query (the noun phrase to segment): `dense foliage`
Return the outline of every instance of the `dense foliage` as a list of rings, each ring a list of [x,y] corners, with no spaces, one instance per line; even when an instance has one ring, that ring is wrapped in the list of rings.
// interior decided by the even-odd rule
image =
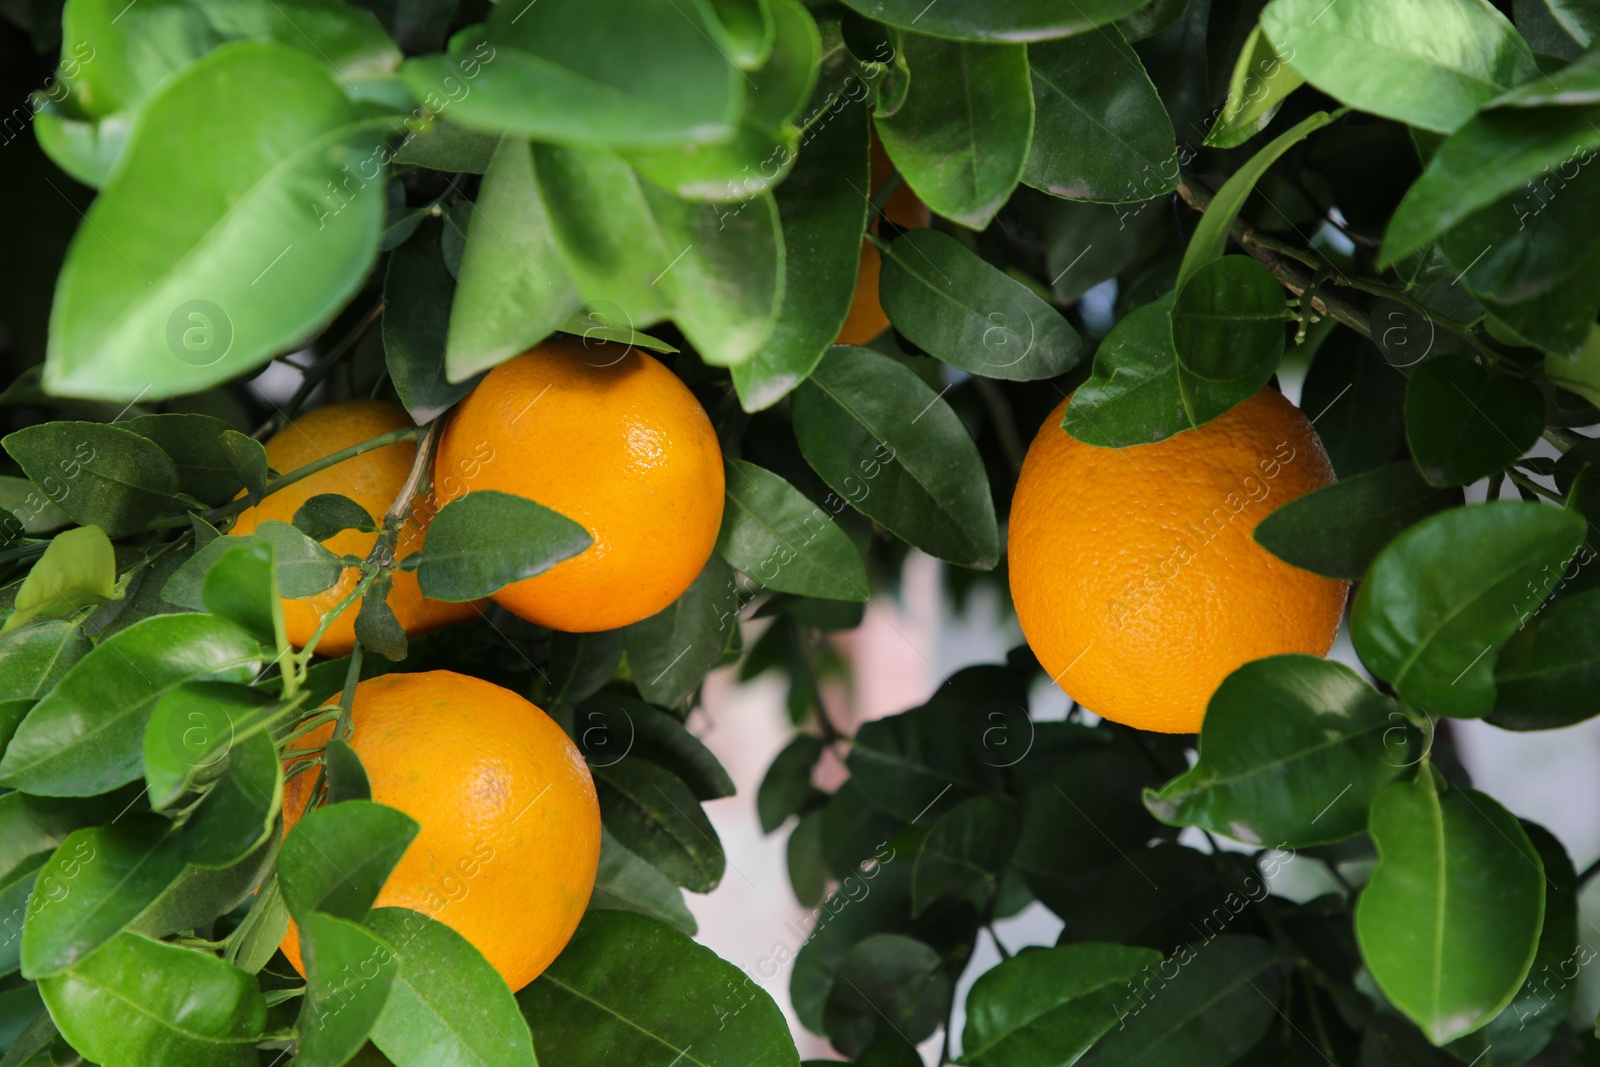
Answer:
[[[1472,787],[1451,746],[1452,716],[1521,731],[1565,727],[1600,713],[1600,597],[1594,560],[1600,376],[1600,59],[1596,0],[504,0],[7,0],[0,49],[4,77],[5,353],[0,736],[0,1067],[88,1061],[123,1067],[303,1064],[792,1067],[799,1059],[773,998],[782,969],[800,1022],[862,1065],[903,1067],[944,1026],[946,1056],[973,1066],[1597,1063],[1589,1019],[1574,1019],[1579,878],[1561,842]],[[1199,738],[1140,734],[1082,714],[1041,722],[1028,711],[1047,682],[1027,650],[944,679],[928,703],[842,737],[820,694],[842,665],[826,635],[858,625],[913,547],[944,560],[950,589],[1004,588],[1004,521],[1026,440],[1074,389],[1061,432],[1109,449],[1159,440],[1222,414],[1280,374],[1294,377],[1342,481],[1277,510],[1255,536],[1283,561],[1358,584],[1348,631],[1368,675],[1303,655],[1247,663],[1215,693]],[[556,331],[650,349],[698,394],[731,464],[719,551],[676,605],[623,631],[572,636],[503,613],[408,642],[377,594],[363,600],[356,653],[330,661],[286,645],[277,598],[324,591],[353,563],[368,593],[387,590],[399,520],[326,495],[248,537],[218,538],[243,507],[334,461],[271,471],[259,440],[309,406],[358,395],[397,398],[418,425],[348,451],[419,438],[490,368]],[[565,724],[591,761],[607,831],[597,892],[578,934],[550,970],[515,997],[468,943],[428,915],[370,906],[415,825],[369,798],[362,766],[342,740],[298,772],[326,775],[331,803],[280,834],[283,744],[342,714],[359,677],[448,666],[523,692]],[[786,833],[794,894],[817,915],[759,960],[725,962],[697,944],[682,893],[714,890],[726,860],[701,804],[732,792],[727,773],[684,725],[709,671],[735,663],[742,678],[781,672],[796,732],[753,799],[765,830]],[[479,597],[583,550],[588,539],[559,514],[485,493],[445,505],[415,566],[423,588]],[[1006,955],[966,996],[964,1033],[948,1033],[957,984],[985,931],[1037,900],[1065,922],[1059,943]],[[869,347],[837,346],[870,222],[891,329]],[[902,181],[937,215],[931,228],[902,231],[877,215]],[[291,914],[325,961],[301,981],[276,949]],[[382,531],[372,556],[345,561],[318,542],[351,526]],[[828,795],[812,771],[830,749],[851,777]],[[870,187],[872,130],[898,173]]]

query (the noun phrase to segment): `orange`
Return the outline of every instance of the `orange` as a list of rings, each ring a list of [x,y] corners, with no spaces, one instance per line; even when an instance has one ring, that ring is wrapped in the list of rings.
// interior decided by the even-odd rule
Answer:
[[[1067,400],[1049,415],[1028,451],[1012,504],[1009,528],[1010,584],[1017,615],[1029,644],[1052,679],[1085,708],[1105,718],[1141,729],[1172,733],[1198,732],[1209,698],[1224,678],[1247,661],[1282,653],[1326,654],[1336,635],[1349,585],[1294,568],[1253,541],[1254,526],[1275,508],[1334,480],[1331,464],[1313,428],[1300,411],[1276,391],[1264,388],[1223,416],[1155,443],[1114,450],[1081,443],[1060,428]]]
[[[339,494],[354,500],[379,524],[406,480],[416,453],[415,442],[398,442],[343,461],[264,498],[261,503],[244,511],[227,533],[238,536],[254,532],[260,523],[270,520],[291,523],[295,513],[308,499],[321,494]],[[297,418],[264,444],[270,468],[284,474],[358,443],[413,424],[402,409],[380,401],[360,399],[326,406]],[[414,573],[395,570],[387,602],[406,634],[415,635],[475,616],[477,609],[470,603],[453,604],[423,598]],[[282,600],[287,638],[297,649],[305,646],[326,614],[347,596],[360,579],[360,568],[349,567],[332,588],[307,598]],[[420,496],[396,540],[396,558],[403,558],[423,547],[428,520],[436,509],[429,498]],[[317,652],[331,657],[350,653],[355,643],[354,623],[360,605],[359,599],[330,626],[317,645]],[[345,530],[321,543],[334,554],[365,558],[376,541],[377,533]]]
[[[593,782],[582,755],[563,730],[539,708],[508,689],[449,670],[373,677],[356,686],[349,739],[369,778],[373,800],[405,812],[421,827],[382,889],[374,907],[409,907],[449,926],[477,948],[515,991],[533,980],[566,945],[586,908],[596,879],[602,826]],[[317,774],[302,771],[285,784],[283,806],[286,835],[303,813]],[[291,925],[281,947],[297,971],[304,973],[297,928]],[[302,739],[305,750],[321,749],[333,733],[330,723]]]
[[[544,572],[502,588],[492,599],[523,619],[566,632],[611,630],[654,615],[674,602],[702,571],[717,541],[724,503],[723,459],[713,427],[703,408],[679,378],[652,357],[626,345],[551,339],[493,369],[456,408],[441,436],[434,483],[442,504],[473,490],[494,490],[531,499],[583,525],[594,539],[591,547]]]
[[[880,255],[870,242],[863,240],[860,263],[853,300],[847,318],[836,339],[841,344],[865,344],[881,334],[890,324],[879,300]],[[932,214],[903,180],[890,195],[884,206],[884,216],[904,229],[924,228],[930,225]],[[894,168],[875,132],[871,140],[871,185],[875,193],[893,172]],[[875,218],[870,225],[874,233],[878,232],[878,224]]]

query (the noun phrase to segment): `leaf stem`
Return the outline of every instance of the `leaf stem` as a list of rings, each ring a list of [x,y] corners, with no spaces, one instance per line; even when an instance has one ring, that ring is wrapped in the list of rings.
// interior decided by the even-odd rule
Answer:
[[[285,406],[259,428],[253,436],[259,440],[275,429],[288,424],[298,412],[300,407],[315,389],[327,376],[338,361],[358,344],[382,314],[384,307],[381,299],[346,336],[303,372],[302,382]]]

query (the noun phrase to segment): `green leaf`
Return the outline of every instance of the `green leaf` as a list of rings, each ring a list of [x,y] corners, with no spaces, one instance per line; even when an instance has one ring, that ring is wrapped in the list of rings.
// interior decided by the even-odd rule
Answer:
[[[735,589],[733,572],[720,556],[713,554],[699,575],[676,601],[656,614],[623,629],[623,637],[628,663],[638,692],[647,702],[665,707],[676,706],[701,684],[707,672],[718,663],[727,641],[730,626],[737,627],[737,614],[742,604]]]
[[[552,631],[550,643],[550,664],[547,669],[557,701],[573,704],[583,701],[597,692],[616,675],[623,654],[624,630],[615,630],[576,634]]]
[[[394,162],[454,173],[485,174],[500,138],[492,134],[471,130],[436,116],[433,122],[420,133],[412,129],[394,154]]]
[[[824,1028],[834,1046],[849,1055],[859,1055],[877,1040],[897,1034],[909,1042],[919,1042],[932,1035],[942,1021],[953,994],[953,979],[936,950],[919,940],[899,934],[881,932],[852,945],[839,964],[837,978],[824,1009]]]
[[[1331,123],[1334,117],[1326,112],[1319,111],[1310,115],[1263,147],[1229,177],[1207,206],[1191,237],[1177,275],[1176,289],[1181,292],[1206,264],[1223,256],[1231,227],[1258,182],[1283,153],[1315,131]],[[1446,3],[1471,2],[1475,0],[1439,0]],[[1273,0],[1273,8],[1287,0]],[[1370,0],[1354,0],[1356,4]]]
[[[724,141],[735,133],[745,85],[737,68],[720,53],[702,5],[678,6],[667,0],[599,0],[579,7],[560,5],[495,8],[486,22],[456,34],[446,55],[411,58],[402,69],[408,88],[434,112],[449,106],[451,118],[466,127],[554,142],[596,146],[704,144]]]
[[[297,508],[293,517],[293,525],[314,542],[323,542],[348,528],[364,532],[374,532],[377,527],[374,519],[363,506],[346,496],[330,493],[314,495]]]
[[[910,867],[894,848],[878,845],[879,851],[869,868],[845,870],[841,883],[815,913],[815,922],[791,932],[797,935],[810,934],[795,954],[790,979],[790,998],[799,1022],[812,1032],[823,1033],[823,1010],[834,986],[839,964],[852,946],[873,933],[903,931],[909,928]],[[775,949],[773,954],[757,962],[756,973],[764,977],[787,956]],[[835,796],[848,793],[848,783]]]
[[[276,45],[234,43],[222,46],[167,82],[145,105],[122,159],[91,208],[69,251],[56,288],[44,381],[50,392],[121,400],[164,397],[212,386],[253,368],[327,322],[355,291],[375,257],[384,211],[383,184],[352,177],[343,169],[373,162],[374,121],[342,94],[317,60]],[[323,200],[323,184],[346,190],[349,199]]]
[[[674,716],[640,701],[615,693],[604,693],[580,703],[573,713],[579,747],[593,767],[603,767],[630,757],[641,757],[670,771],[686,785],[697,800],[707,801],[735,795],[735,785],[721,764],[701,740]]]
[[[866,16],[899,28],[957,39],[1027,42],[1077,34],[1122,18],[1143,7],[1147,0],[1078,0],[1065,6],[1045,0],[1000,0],[977,7],[962,5],[920,5],[914,0],[847,0],[848,6]]]
[[[424,596],[444,601],[465,602],[487,596],[510,584],[541,573],[560,562],[587,550],[594,540],[582,526],[532,500],[492,490],[477,490],[449,503],[432,518],[417,577]]]
[[[1354,580],[1362,577],[1382,549],[1407,527],[1432,514],[1463,504],[1463,493],[1458,489],[1434,488],[1422,480],[1413,464],[1403,461],[1348,477],[1284,504],[1263,518],[1254,530],[1254,539],[1285,562],[1330,578]]]
[[[259,731],[233,745],[227,767],[182,826],[178,843],[190,865],[221,870],[240,862],[268,840],[274,828],[282,799],[283,771],[271,736]]]
[[[933,212],[973,229],[983,229],[1008,199],[1020,179],[1028,156],[1034,118],[1034,102],[1030,84],[1027,51],[1022,45],[967,43],[908,33],[902,34],[900,56],[909,65],[911,82],[904,101],[890,117],[879,111],[873,123],[888,153],[904,180]]]
[[[1057,302],[1075,300],[1095,286],[1122,273],[1139,260],[1142,250],[1167,219],[1164,201],[1145,201],[1129,207],[1052,199],[1041,203],[1046,256],[1045,269],[1052,280],[1051,288]]]
[[[993,796],[977,796],[956,806],[935,822],[916,857],[913,878],[913,915],[920,915],[940,898],[968,899],[981,913],[990,906],[999,889],[1000,878],[1015,847],[1020,829],[1020,814],[1013,803]]]
[[[176,469],[180,491],[210,506],[222,505],[233,499],[243,486],[223,436],[233,427],[221,420],[204,414],[186,413],[137,415],[120,425],[156,443],[171,459]]]
[[[1600,13],[1591,0],[1513,0],[1514,21],[1536,55],[1550,55],[1573,61],[1589,46],[1600,27]]]
[[[270,870],[278,852],[278,838],[275,834],[234,865],[219,869],[205,868],[189,864],[176,880],[149,905],[127,929],[146,936],[159,937],[205,928],[251,900]],[[183,847],[180,840],[174,847]]]
[[[151,710],[143,738],[143,769],[152,808],[163,811],[179,800],[194,779],[220,768],[235,745],[245,738],[268,727],[287,707],[276,703],[269,694],[243,685],[191,680],[173,688],[158,699]]]
[[[778,475],[744,460],[729,460],[726,481],[727,502],[716,550],[729,564],[766,588],[808,596],[858,601],[869,597],[868,577],[860,553],[841,528],[822,509]]]
[[[1562,599],[1549,607],[1527,640],[1514,639],[1500,652],[1495,670],[1496,701],[1489,721],[1502,728],[1520,730],[1560,728],[1600,714],[1600,650],[1593,639],[1600,626],[1600,590],[1590,590]],[[1559,585],[1566,572],[1544,573],[1535,600],[1520,591],[1516,606],[1523,625],[1539,607],[1546,587]],[[1583,553],[1592,562],[1592,553]]]
[[[328,788],[327,804],[331,805],[350,800],[371,800],[371,785],[362,762],[348,741],[342,738],[330,738],[324,750],[324,765]]]
[[[271,875],[261,886],[255,902],[233,936],[226,958],[251,975],[259,973],[275,954],[287,931],[290,917],[282,896],[276,875]]]
[[[1247,255],[1230,255],[1203,263],[1177,293],[1171,313],[1174,345],[1182,378],[1185,372],[1212,382],[1230,382],[1247,379],[1260,385],[1276,369],[1284,348],[1286,306],[1284,291],[1266,267]]]
[[[8,435],[0,443],[33,483],[43,489],[59,507],[80,524],[100,526],[109,537],[120,537],[137,531],[163,510],[176,505],[172,497],[179,489],[177,469],[164,451],[143,436],[119,427],[86,422],[56,421],[31,426]]]
[[[1347,105],[1423,129],[1449,133],[1468,121],[1482,106],[1502,92],[1539,74],[1530,49],[1511,23],[1486,0],[1427,0],[1397,9],[1381,0],[1346,0],[1326,9],[1316,0],[1273,0],[1261,14],[1261,26],[1268,38],[1289,52],[1289,61],[1308,82]]]
[[[440,246],[440,224],[426,219],[416,235],[391,253],[384,283],[384,312],[381,329],[386,365],[399,397],[414,420],[420,424],[435,419],[469,391],[473,381],[449,382],[446,371],[446,337],[456,285],[445,265]]]
[[[796,390],[793,403],[795,434],[805,458],[836,494],[893,533],[938,558],[981,569],[990,569],[998,558],[998,534],[987,480],[976,449],[960,420],[938,394],[913,373],[889,358],[862,347],[834,346],[811,377]]]
[[[1439,358],[1423,362],[1411,375],[1405,397],[1406,435],[1417,467],[1428,482],[1437,486],[1463,486],[1501,470],[1534,446],[1544,428],[1544,400],[1537,387],[1524,379],[1493,374],[1468,359]]]
[[[0,638],[0,700],[34,699],[51,690],[68,670],[91,649],[91,644],[79,627],[64,620],[48,620]]]
[[[208,954],[124,932],[73,969],[40,982],[40,992],[67,1040],[84,1055],[109,1067],[159,1063],[173,1067],[254,1067],[258,1060],[254,1046],[266,1024],[267,1010],[264,998],[250,975]]]
[[[1584,352],[1595,328],[1595,316],[1600,310],[1600,241],[1595,241],[1579,259],[1571,274],[1545,292],[1526,300],[1508,304],[1485,298],[1481,302],[1496,325],[1504,328],[1527,345],[1539,348],[1557,358],[1548,365],[1584,360]],[[1589,375],[1577,374],[1578,381],[1564,380],[1562,384],[1584,396],[1591,386],[1584,378],[1593,378],[1592,370]]]
[[[668,924],[692,936],[698,928],[684,901],[682,890],[662,873],[622,845],[602,827],[602,842],[598,873],[589,908],[636,912]]]
[[[195,553],[173,572],[161,591],[162,598],[177,606],[198,610],[205,609],[203,589],[206,576],[214,564],[238,545],[252,540],[270,544],[273,550],[274,571],[282,598],[298,599],[326,591],[338,581],[345,567],[341,559],[295,527],[277,520],[266,520],[251,534],[216,538]]]
[[[779,752],[768,769],[758,789],[756,806],[763,833],[771,834],[792,815],[800,814],[809,801],[822,796],[812,783],[812,773],[824,750],[823,741],[809,734],[798,734]]]
[[[202,585],[202,603],[216,616],[232,622],[270,648],[286,651],[282,606],[276,578],[271,544],[263,541],[236,544],[208,569]]]
[[[9,539],[19,535],[38,536],[58,529],[70,523],[71,519],[48,496],[27,479],[0,476],[0,510],[10,514],[0,518],[0,525]],[[52,477],[48,484],[55,486],[54,492],[58,495],[63,491],[63,483]]]
[[[1221,915],[1240,916],[1249,904],[1264,902],[1271,888],[1255,865],[1213,854],[1204,854],[1176,844],[1160,843],[1129,854],[1137,857],[1137,865],[1117,859],[1101,864],[1096,871],[1070,887],[1069,893],[1053,894],[1050,906],[1065,923],[1059,944],[1106,941],[1171,951],[1183,943],[1222,932]],[[1261,865],[1275,873],[1286,861],[1277,861],[1268,856]]]
[[[13,792],[0,796],[0,879],[10,879],[32,859],[42,863],[74,830],[110,821],[141,798],[137,791],[129,789],[115,793],[89,798],[44,798]]]
[[[1022,177],[1023,183],[1059,197],[1113,203],[1144,201],[1171,191],[1177,183],[1176,143],[1172,123],[1139,58],[1115,27],[1027,46],[1034,105],[1034,132]]]
[[[297,822],[284,841],[278,867],[281,889],[290,913],[298,918],[318,911],[359,923],[365,916],[390,873],[419,830],[418,824],[404,813],[371,801],[352,800],[311,810]],[[397,941],[390,941],[404,955],[406,948]]]
[[[151,617],[116,633],[83,657],[27,715],[0,761],[0,784],[42,795],[94,795],[131,781],[142,773],[142,739],[149,714],[158,699],[186,681],[201,680],[249,682],[262,667],[261,647],[241,629],[218,618],[187,614],[174,614]]]
[[[40,615],[51,617],[68,615],[123,596],[118,586],[114,550],[104,531],[93,525],[67,530],[55,535],[16,591],[12,612],[0,628],[0,635],[10,633]]]
[[[1301,407],[1310,417],[1340,479],[1377,468],[1394,458],[1404,436],[1403,400],[1407,379],[1384,359],[1372,344],[1350,329],[1336,329],[1317,350],[1301,391]]]
[[[1350,634],[1363,665],[1392,684],[1401,697],[1435,714],[1481,717],[1492,710],[1495,695],[1493,654],[1521,625],[1518,607],[1524,585],[1550,568],[1561,569],[1583,541],[1585,522],[1576,512],[1522,502],[1494,502],[1446,511],[1423,520],[1396,537],[1373,563],[1352,608]]]
[[[1506,108],[1488,110],[1473,118],[1442,143],[1392,214],[1377,261],[1384,267],[1421,250],[1428,244],[1475,213],[1522,189],[1526,183],[1554,171],[1566,179],[1565,168],[1583,165],[1593,159],[1595,147],[1600,147],[1600,105],[1576,107]]]
[[[627,912],[593,911],[586,915],[566,948],[539,978],[518,995],[518,1003],[536,1035],[537,1044],[547,1063],[571,1067],[603,1067],[616,1063],[667,1064],[675,1056],[701,1067],[798,1067],[798,1056],[780,1010],[768,995],[736,967],[663,924]]]
[[[931,229],[914,229],[884,248],[880,290],[884,309],[899,332],[923,350],[960,369],[989,378],[1031,380],[1056,377],[1074,367],[1083,356],[1083,342],[1063,316],[1026,286],[981,259],[952,237]]]
[[[787,841],[785,851],[786,864],[795,898],[805,907],[813,908],[820,904],[829,879],[829,871],[824,851],[823,832],[826,809],[817,808],[809,811],[797,822]]]
[[[1029,950],[981,975],[968,994],[961,1063],[974,1067],[1035,1067],[1047,1063],[1071,1067],[1116,1021],[1115,1007],[1125,999],[1123,988],[1144,970],[1161,964],[1160,954],[1151,950],[1110,944],[1087,943]]]
[[[1159,790],[1145,792],[1146,805],[1155,816],[1172,825],[1190,825],[1269,848],[1298,848],[1341,840],[1364,830],[1371,799],[1416,759],[1417,737],[1394,701],[1378,693],[1345,665],[1304,655],[1282,655],[1247,663],[1227,677],[1210,700],[1199,738],[1200,754],[1195,765]]]
[[[399,969],[386,1003],[373,1031],[373,1040],[380,1050],[400,1064],[436,1064],[440,1067],[537,1067],[531,1036],[504,981],[471,944],[446,925],[406,908],[382,908],[373,912],[365,925],[399,954]]]
[[[681,199],[639,178],[621,157],[604,150],[537,144],[534,155],[539,184],[565,264],[587,305],[603,310],[612,324],[642,329],[670,315],[708,364],[731,366],[752,359],[771,331],[783,297],[784,243],[772,195],[763,194],[732,208]]]
[[[607,829],[623,845],[682,886],[698,893],[710,893],[720,882],[726,867],[726,857],[717,835],[693,793],[670,771],[646,760],[624,760],[613,765],[593,767],[602,818]]]
[[[1304,78],[1289,63],[1293,53],[1287,50],[1280,52],[1256,26],[1251,32],[1240,52],[1231,77],[1223,108],[1204,139],[1207,146],[1222,148],[1238,147],[1268,126],[1287,96],[1304,83]]]
[[[394,576],[390,570],[382,570],[363,598],[355,620],[355,637],[362,645],[395,662],[404,660],[408,652],[407,634],[387,602]]]
[[[307,1067],[342,1067],[366,1043],[386,1005],[401,964],[390,946],[374,933],[350,921],[319,913],[302,916],[299,926],[307,984],[297,1028],[299,1039],[296,1060]]]
[[[1459,1038],[1487,1023],[1514,998],[1534,959],[1544,914],[1546,888],[1542,861],[1517,820],[1492,798],[1464,787],[1442,792],[1430,765],[1412,781],[1389,786],[1373,803],[1370,828],[1379,853],[1378,864],[1356,905],[1355,925],[1363,959],[1384,995],[1437,1045]]]
[[[433,285],[441,292],[455,294],[439,324],[448,320],[448,342],[439,381],[456,381],[449,404],[467,391],[469,378],[516,355],[548,336],[579,308],[579,295],[561,260],[535,173],[532,149],[527,139],[504,137],[495,150],[473,208],[457,286],[435,271]]]
[[[869,205],[862,191],[870,188],[867,103],[843,99],[841,94],[855,67],[841,41],[831,41],[823,60],[823,76],[806,114],[817,117],[806,132],[792,172],[773,192],[784,236],[783,297],[769,337],[751,360],[731,368],[742,406],[749,412],[773,406],[810,374],[837,336],[851,308]]]
[[[24,976],[36,979],[54,976],[79,963],[126,927],[178,877],[185,865],[183,850],[175,844],[170,821],[150,813],[135,813],[104,827],[77,830],[68,836],[39,870],[34,899],[22,930],[21,961]]]
[[[1179,945],[1157,971],[1155,981],[1147,975],[1112,1009],[1117,1028],[1100,1041],[1081,1063],[1095,1067],[1130,1067],[1155,1063],[1200,1067],[1225,1067],[1259,1040],[1276,1017],[1282,985],[1272,947],[1258,939],[1226,934],[1209,939],[1198,947]],[[1167,978],[1167,968],[1176,969],[1175,977]]]

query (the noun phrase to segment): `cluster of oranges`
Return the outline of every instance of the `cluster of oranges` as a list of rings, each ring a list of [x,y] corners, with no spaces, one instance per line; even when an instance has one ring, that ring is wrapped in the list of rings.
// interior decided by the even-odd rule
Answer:
[[[1158,443],[1117,450],[1080,444],[1059,428],[1067,398],[1047,418],[1027,454],[1010,513],[1010,583],[1019,620],[1043,666],[1063,689],[1104,717],[1145,729],[1194,733],[1217,684],[1243,662],[1283,652],[1327,653],[1339,624],[1347,587],[1284,564],[1252,541],[1252,530],[1269,511],[1332,480],[1331,466],[1309,422],[1270,387],[1215,421]],[[449,502],[473,491],[492,490],[532,499],[585,526],[594,541],[584,552],[493,594],[494,603],[535,624],[570,632],[609,630],[647,618],[671,604],[702,570],[719,536],[724,496],[723,460],[712,424],[693,394],[660,362],[629,347],[556,339],[494,368],[450,414],[439,440],[432,483],[411,505],[398,541],[398,559],[424,549],[429,518]],[[469,676],[438,672],[377,676],[356,687],[350,741],[367,769],[374,799],[410,814],[422,828],[376,902],[421,910],[461,932],[516,989],[532,980],[566,944],[590,899],[602,836],[595,789],[579,749],[541,709],[508,690]],[[310,497],[331,493],[352,498],[380,524],[414,464],[416,444],[397,443],[345,460],[272,495],[242,514],[230,533],[248,534],[266,520],[289,521]],[[265,448],[272,467],[284,472],[410,423],[394,406],[365,400],[325,406],[284,428]],[[429,601],[411,571],[395,569],[388,604],[406,633],[417,634],[479,615],[484,604]],[[855,300],[838,339],[861,344],[889,325],[877,298],[878,254],[864,243]],[[361,577],[353,566],[331,590],[284,603],[287,637],[302,648]],[[342,655],[355,645],[353,606],[330,624],[316,651]],[[887,216],[904,226],[928,225],[927,209],[903,188],[889,199]],[[339,555],[365,557],[378,534],[349,528],[323,543]],[[300,774],[284,790],[286,828],[304,813],[315,776]],[[321,749],[332,725],[306,736],[295,757]],[[292,926],[282,948],[297,969],[302,967],[300,940]],[[888,165],[878,152],[874,182]]]

